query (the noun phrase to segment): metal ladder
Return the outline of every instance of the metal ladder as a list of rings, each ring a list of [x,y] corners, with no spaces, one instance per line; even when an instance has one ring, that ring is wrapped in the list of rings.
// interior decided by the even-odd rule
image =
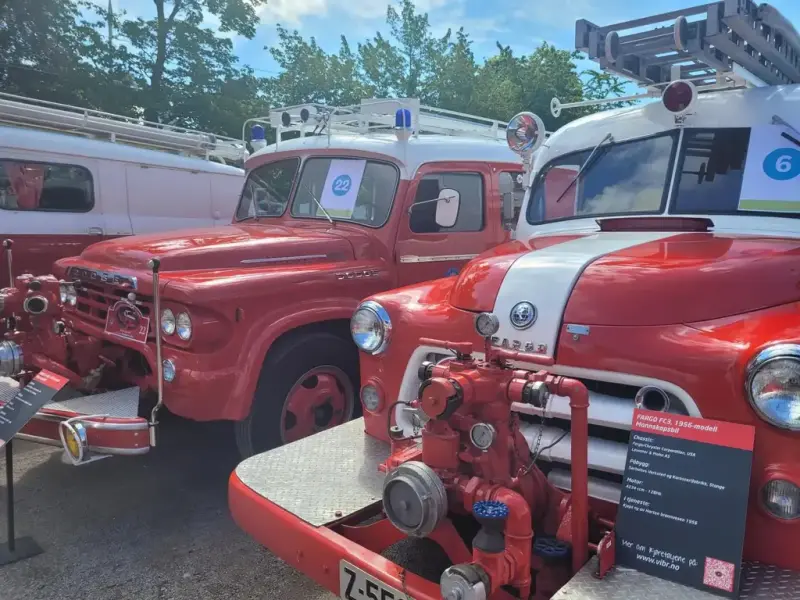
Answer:
[[[757,4],[751,0],[721,0],[712,3],[601,27],[586,20],[576,22],[576,49],[584,52],[604,70],[635,81],[646,87],[657,86],[678,79],[691,80],[701,92],[705,88],[721,85],[723,79],[730,85],[783,85],[800,83],[800,34],[780,12],[768,4]],[[661,24],[673,20],[672,25],[656,27],[624,35],[619,32]]]

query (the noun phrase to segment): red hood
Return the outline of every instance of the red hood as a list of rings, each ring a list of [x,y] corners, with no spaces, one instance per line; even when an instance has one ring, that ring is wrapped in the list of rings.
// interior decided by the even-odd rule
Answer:
[[[742,236],[713,233],[604,232],[582,236],[543,236],[502,246],[470,263],[462,272],[451,296],[453,306],[472,311],[496,311],[502,323],[508,320],[507,307],[526,299],[537,305],[539,316],[532,329],[539,327],[539,321],[549,321],[558,328],[561,324],[647,326],[697,322],[739,314],[800,300],[800,240],[790,238]],[[516,339],[526,336],[517,331]]]
[[[79,263],[81,259],[97,264],[134,269],[146,268],[148,260],[155,257],[160,259],[162,271],[174,271],[272,265],[338,261],[353,259],[353,249],[348,241],[337,235],[314,229],[297,229],[274,225],[252,224],[188,230],[119,238],[95,244],[84,250],[79,259],[71,259],[71,263]]]

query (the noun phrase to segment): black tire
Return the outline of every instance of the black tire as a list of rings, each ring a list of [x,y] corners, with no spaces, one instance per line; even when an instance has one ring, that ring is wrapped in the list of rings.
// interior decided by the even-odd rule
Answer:
[[[238,449],[243,459],[284,444],[282,425],[285,417],[284,408],[290,392],[302,380],[309,381],[307,374],[314,369],[331,366],[331,371],[343,374],[345,380],[339,387],[347,400],[340,420],[338,415],[333,415],[332,420],[346,422],[358,414],[360,407],[359,392],[359,367],[357,350],[351,342],[330,332],[312,332],[291,337],[278,343],[269,353],[260,374],[249,415],[241,421],[235,423],[235,436]]]

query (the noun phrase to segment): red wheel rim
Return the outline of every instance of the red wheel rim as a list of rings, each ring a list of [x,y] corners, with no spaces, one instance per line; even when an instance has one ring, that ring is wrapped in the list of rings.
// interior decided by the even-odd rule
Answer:
[[[282,443],[289,443],[343,423],[352,417],[354,401],[353,389],[348,377],[341,369],[331,366],[313,368],[300,377],[288,393],[281,416],[281,433]]]

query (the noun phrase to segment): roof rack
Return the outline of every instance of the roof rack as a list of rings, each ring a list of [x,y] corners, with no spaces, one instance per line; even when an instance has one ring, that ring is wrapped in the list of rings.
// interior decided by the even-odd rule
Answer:
[[[0,124],[6,124],[80,135],[91,138],[100,139],[157,150],[222,162],[244,160],[248,156],[246,145],[239,140],[179,127],[152,122],[79,107],[23,97],[0,92]]]
[[[368,135],[378,133],[405,132],[407,135],[397,134],[402,139],[412,136],[432,134],[505,140],[506,123],[497,120],[421,105],[419,99],[363,99],[360,104],[340,107],[317,104],[307,104],[271,109],[269,116],[251,119],[245,122],[243,129],[243,140],[249,125],[268,125],[276,129],[278,143],[283,140],[284,133],[300,132],[301,136],[324,134]],[[262,132],[254,128],[253,142],[263,140]]]
[[[601,27],[583,19],[576,21],[576,49],[585,53],[605,71],[630,79],[648,90],[644,93],[633,96],[561,104],[555,97],[550,109],[556,117],[565,108],[594,105],[658,96],[664,87],[677,80],[692,81],[698,92],[754,86],[800,84],[800,34],[780,12],[768,4],[757,5],[753,0],[719,0],[711,3]]]

